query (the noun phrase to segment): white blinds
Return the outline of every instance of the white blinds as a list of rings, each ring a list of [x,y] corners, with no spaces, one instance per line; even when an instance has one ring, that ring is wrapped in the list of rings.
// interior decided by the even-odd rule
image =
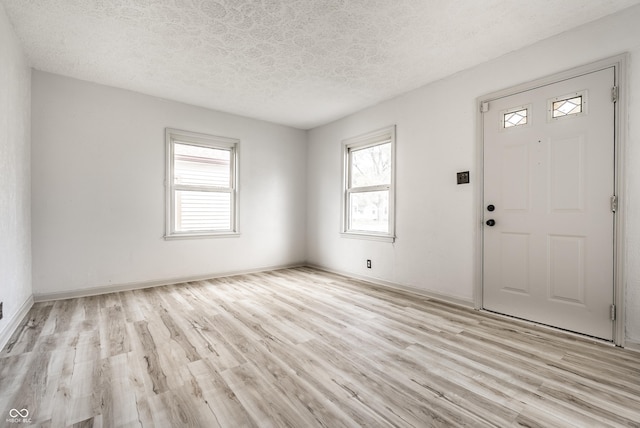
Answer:
[[[185,232],[216,230],[231,230],[231,197],[230,193],[193,191],[176,191],[175,215],[176,223],[176,231]]]
[[[175,142],[173,156],[174,171],[173,175],[174,195],[174,216],[176,232],[216,231],[230,231],[232,227],[232,149],[206,147]]]

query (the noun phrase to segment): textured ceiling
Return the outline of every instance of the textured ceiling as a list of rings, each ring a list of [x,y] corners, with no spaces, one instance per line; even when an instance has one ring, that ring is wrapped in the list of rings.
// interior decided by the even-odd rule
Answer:
[[[32,64],[36,69],[256,118],[306,129],[326,123],[368,106],[574,27],[637,4],[639,0],[352,0],[1,0]]]

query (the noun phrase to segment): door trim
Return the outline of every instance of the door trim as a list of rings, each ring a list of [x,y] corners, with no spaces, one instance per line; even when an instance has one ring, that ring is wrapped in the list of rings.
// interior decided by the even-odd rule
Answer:
[[[625,215],[626,210],[624,161],[626,149],[627,78],[628,52],[619,55],[574,68],[482,96],[476,99],[476,139],[477,143],[476,158],[476,176],[474,192],[475,220],[475,249],[473,302],[476,310],[483,310],[483,224],[484,208],[483,204],[484,174],[483,156],[484,152],[484,134],[482,104],[496,99],[512,95],[608,68],[613,67],[615,84],[618,88],[618,99],[614,106],[614,190],[619,202],[614,217],[614,297],[613,301],[616,306],[616,318],[613,322],[613,341],[615,345],[625,347],[624,325],[625,315],[625,259],[626,249],[624,237]]]

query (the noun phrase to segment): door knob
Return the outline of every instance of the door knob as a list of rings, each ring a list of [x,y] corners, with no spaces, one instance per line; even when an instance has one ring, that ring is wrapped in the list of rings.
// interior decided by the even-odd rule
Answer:
[[[490,219],[486,221],[486,225],[491,226],[489,227],[493,227],[495,224],[496,223],[494,219]]]

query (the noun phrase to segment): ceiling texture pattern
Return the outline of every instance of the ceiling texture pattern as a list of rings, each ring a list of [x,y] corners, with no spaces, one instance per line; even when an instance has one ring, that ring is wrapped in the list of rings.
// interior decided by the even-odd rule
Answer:
[[[321,125],[415,88],[636,4],[640,4],[640,0],[457,0],[14,0],[1,0],[32,65],[36,69],[304,129]]]

